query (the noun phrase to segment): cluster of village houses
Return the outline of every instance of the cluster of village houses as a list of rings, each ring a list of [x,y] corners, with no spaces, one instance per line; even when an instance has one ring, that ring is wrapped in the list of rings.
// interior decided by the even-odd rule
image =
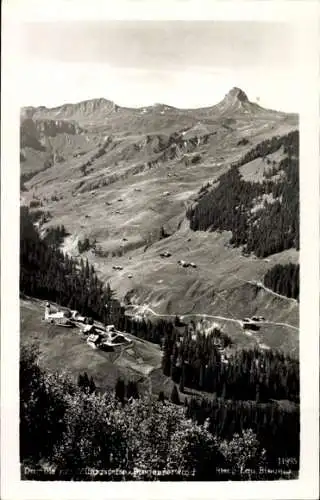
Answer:
[[[86,341],[89,346],[95,349],[110,350],[114,347],[126,345],[132,342],[126,335],[116,330],[114,325],[107,325],[105,328],[94,323],[92,319],[81,315],[76,310],[54,310],[53,306],[48,302],[45,307],[45,312],[44,321],[57,326],[68,327],[75,327],[78,329],[78,333],[87,337]]]
[[[77,310],[58,310],[47,301],[45,308],[45,314],[43,320],[48,323],[58,326],[67,327],[75,327],[80,335],[85,336],[87,344],[94,349],[100,349],[108,351],[113,350],[114,347],[127,345],[133,342],[122,332],[117,331],[114,325],[110,325],[103,326],[94,322],[93,319],[82,315]],[[254,316],[251,318],[245,318],[240,322],[243,328],[247,330],[260,330],[260,323],[265,321],[265,318],[261,316]],[[221,362],[228,363],[226,352],[221,345],[217,345],[221,353]],[[218,338],[216,343],[219,344]]]

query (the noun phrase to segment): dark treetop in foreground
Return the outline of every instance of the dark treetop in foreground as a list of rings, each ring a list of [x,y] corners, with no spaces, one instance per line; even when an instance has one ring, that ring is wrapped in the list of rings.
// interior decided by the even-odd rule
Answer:
[[[187,418],[185,408],[168,402],[142,398],[131,398],[126,404],[111,393],[100,394],[74,385],[66,375],[48,373],[40,369],[37,362],[37,352],[31,346],[22,348],[20,362],[20,456],[22,464],[22,475],[23,479],[94,480],[212,480],[235,479],[263,479],[269,477],[260,467],[267,465],[266,454],[251,429],[226,439],[217,436],[219,422],[207,421],[201,425]],[[43,467],[49,467],[53,473],[44,474]],[[98,476],[90,475],[90,469],[98,471]]]

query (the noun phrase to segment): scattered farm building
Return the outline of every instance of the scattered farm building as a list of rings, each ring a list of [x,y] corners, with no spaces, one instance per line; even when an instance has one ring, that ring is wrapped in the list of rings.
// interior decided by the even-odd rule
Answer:
[[[84,323],[86,319],[86,317],[79,314],[78,311],[74,310],[72,310],[71,313],[71,319],[72,319],[78,322],[82,322]]]
[[[54,312],[51,307],[50,303],[47,303],[45,307],[45,313],[44,320],[49,323],[54,324],[58,326],[62,326],[69,327],[73,326],[72,322],[69,319],[70,315],[69,311],[56,311]]]
[[[171,253],[167,251],[163,251],[165,252],[161,252],[160,255],[162,257],[163,257],[167,258],[171,256]]]
[[[260,325],[252,321],[246,322],[243,321],[242,324],[243,329],[256,331],[260,330]]]
[[[101,343],[102,336],[98,334],[90,334],[87,339],[87,344],[91,347],[95,349],[97,349]]]

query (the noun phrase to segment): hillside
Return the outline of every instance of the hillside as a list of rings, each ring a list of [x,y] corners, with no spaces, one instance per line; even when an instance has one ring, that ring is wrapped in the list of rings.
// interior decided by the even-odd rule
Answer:
[[[127,381],[136,381],[141,393],[152,394],[154,391],[158,395],[160,385],[170,395],[172,383],[160,374],[159,368],[161,364],[161,352],[158,345],[137,338],[131,335],[127,334],[134,342],[128,346],[115,348],[113,352],[104,352],[100,350],[94,350],[85,342],[86,338],[80,334],[77,328],[69,329],[46,323],[42,320],[46,302],[36,299],[25,297],[20,300],[21,342],[26,345],[31,345],[35,342],[40,344],[41,354],[40,363],[43,368],[54,371],[67,370],[76,383],[79,373],[86,372],[93,377],[98,388],[102,391],[109,389],[113,390],[119,377]],[[156,374],[156,385],[154,388],[151,382]]]
[[[126,298],[138,307],[145,305],[157,314],[205,314],[224,318],[211,318],[239,342],[252,343],[252,338],[244,334],[237,320],[254,315],[263,315],[268,323],[260,331],[259,343],[287,350],[292,354],[298,353],[298,336],[299,310],[297,301],[283,297],[260,285],[266,273],[276,264],[299,263],[299,252],[291,243],[282,249],[259,258],[252,253],[243,254],[243,248],[229,245],[232,234],[229,228],[217,227],[215,231],[192,231],[186,213],[199,202],[199,189],[210,184],[210,189],[218,186],[218,178],[264,141],[276,136],[284,136],[298,129],[298,117],[262,108],[249,100],[242,90],[234,88],[215,106],[196,110],[178,109],[161,104],[138,109],[123,108],[103,98],[75,104],[66,104],[57,108],[24,108],[21,112],[21,171],[24,189],[21,193],[22,203],[37,206],[49,215],[40,229],[63,224],[69,234],[64,240],[63,249],[74,256],[79,256],[78,243],[88,238],[91,248],[81,255],[95,265],[101,279],[108,282],[121,300]],[[246,160],[239,168],[243,179],[255,183],[264,178],[267,160],[277,168],[286,157],[283,145],[274,150]],[[196,268],[183,268],[177,263],[178,259],[196,263]],[[277,186],[281,177],[281,167],[272,181]],[[172,254],[168,259],[159,255],[166,250]],[[112,266],[120,266],[124,269],[115,270]]]

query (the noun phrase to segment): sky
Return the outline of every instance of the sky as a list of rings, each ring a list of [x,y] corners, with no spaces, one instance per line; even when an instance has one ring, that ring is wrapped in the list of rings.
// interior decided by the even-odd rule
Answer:
[[[120,105],[135,107],[163,103],[183,108],[192,108],[214,105],[233,87],[240,87],[246,92],[250,100],[258,102],[263,106],[290,112],[299,112],[299,71],[301,66],[299,44],[298,27],[292,23],[232,21],[89,21],[23,22],[20,31],[20,66],[21,82],[19,99],[22,106],[33,105],[56,106],[64,103],[102,97],[109,99]]]

